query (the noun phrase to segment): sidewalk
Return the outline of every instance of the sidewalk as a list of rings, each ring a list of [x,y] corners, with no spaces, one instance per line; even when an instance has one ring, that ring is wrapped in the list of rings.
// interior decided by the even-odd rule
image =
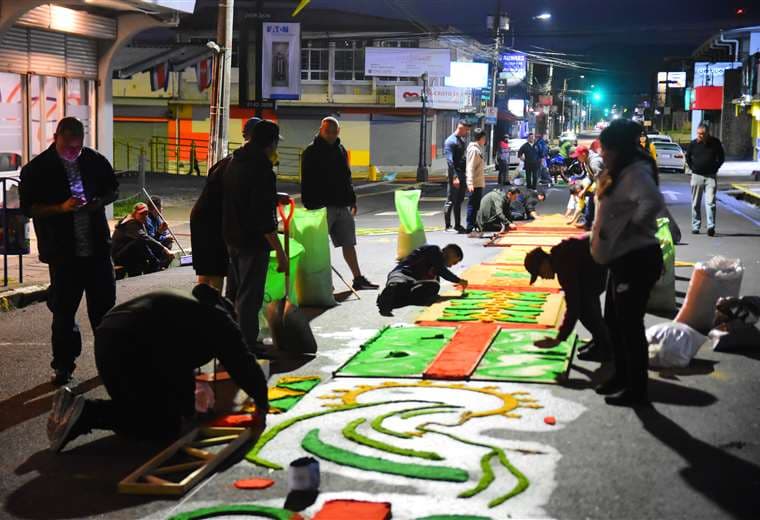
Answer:
[[[760,161],[726,161],[721,167],[719,171],[719,176],[726,176],[749,177],[756,171],[760,172]]]

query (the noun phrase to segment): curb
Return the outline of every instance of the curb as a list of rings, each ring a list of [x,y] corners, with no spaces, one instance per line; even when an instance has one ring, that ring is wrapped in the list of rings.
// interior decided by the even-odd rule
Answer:
[[[10,312],[27,306],[36,303],[46,301],[49,283],[44,283],[19,287],[0,293],[0,312]],[[181,253],[178,249],[175,253],[175,258],[170,264],[167,269],[172,269],[180,266],[180,261]],[[190,249],[186,247],[185,252],[188,254],[192,254]],[[116,280],[125,278],[117,275]]]

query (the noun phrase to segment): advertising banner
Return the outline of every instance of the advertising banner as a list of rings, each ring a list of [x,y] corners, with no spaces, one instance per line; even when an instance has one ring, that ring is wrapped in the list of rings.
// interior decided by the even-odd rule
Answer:
[[[406,48],[366,47],[365,52],[365,76],[415,77],[420,77],[423,73],[427,73],[429,77],[445,77],[450,75],[450,49]]]
[[[428,108],[448,110],[458,110],[466,106],[469,96],[469,89],[453,87],[443,87],[436,86],[428,88],[426,105]],[[422,108],[422,86],[395,86],[395,107],[400,108]]]
[[[487,87],[489,79],[489,64],[476,62],[451,62],[451,71],[450,76],[446,76],[445,81],[445,86],[480,89]]]
[[[723,86],[724,82],[724,74],[726,70],[741,68],[741,62],[696,62],[694,65],[694,87],[703,86]]]
[[[527,58],[525,55],[517,53],[502,53],[500,56],[500,60],[502,67],[499,77],[506,80],[508,86],[513,86],[518,84],[525,80],[527,67]]]
[[[276,99],[294,100],[300,98],[301,58],[300,39],[300,23],[263,23],[262,32],[262,98],[267,99]]]

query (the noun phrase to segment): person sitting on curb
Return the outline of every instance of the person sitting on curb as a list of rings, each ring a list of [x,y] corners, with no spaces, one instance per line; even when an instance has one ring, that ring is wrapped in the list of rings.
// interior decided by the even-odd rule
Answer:
[[[401,261],[397,265],[388,275],[386,286],[377,299],[377,305],[382,316],[393,316],[392,310],[410,305],[428,306],[436,301],[440,288],[439,277],[466,288],[468,284],[467,280],[461,279],[448,269],[463,260],[463,251],[457,244],[449,244],[442,249],[434,245],[424,245],[416,249]]]
[[[163,210],[161,197],[152,195],[149,206],[149,212],[145,227],[149,235],[168,249],[172,249],[174,241],[168,229],[168,224],[162,218],[160,214]]]
[[[166,247],[148,234],[146,227],[149,211],[147,205],[143,203],[137,203],[130,214],[120,220],[114,230],[112,240],[112,257],[115,264],[123,266],[129,276],[135,276],[155,272],[168,266],[174,258],[174,254]]]
[[[517,226],[513,222],[511,217],[510,206],[511,202],[516,199],[519,193],[519,189],[515,188],[509,188],[506,192],[499,189],[494,189],[484,196],[481,202],[477,217],[477,226],[481,231],[504,232],[508,229],[516,230]]]
[[[218,358],[238,386],[254,399],[256,407],[252,428],[263,431],[268,410],[267,380],[254,355],[249,351],[236,321],[232,304],[207,284],[198,284],[191,295],[176,291],[156,291],[135,298],[114,307],[105,317],[95,333],[95,359],[98,373],[111,399],[87,399],[64,386],[56,393],[47,425],[51,451],[59,452],[76,437],[89,433],[94,429],[109,430],[140,440],[170,441],[176,439],[192,426],[195,413],[195,370]]]
[[[547,253],[541,248],[535,248],[527,254],[524,263],[526,270],[531,274],[530,285],[534,283],[538,277],[551,280],[556,275],[565,294],[566,310],[563,321],[556,337],[549,337],[536,341],[535,345],[542,348],[553,348],[569,337],[579,319],[592,335],[593,343],[579,353],[579,359],[602,361],[608,359],[611,352],[610,335],[601,311],[600,296],[605,289],[607,270],[594,261],[590,252],[590,237],[587,235],[581,238],[567,238]]]

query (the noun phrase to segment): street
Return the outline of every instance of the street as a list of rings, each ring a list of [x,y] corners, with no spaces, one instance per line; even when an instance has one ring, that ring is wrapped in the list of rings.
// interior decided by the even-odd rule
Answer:
[[[322,460],[320,495],[316,505],[305,511],[312,515],[330,498],[353,498],[392,503],[393,518],[420,518],[431,515],[459,514],[461,518],[687,518],[692,519],[757,518],[760,504],[760,350],[734,354],[712,352],[708,341],[687,369],[649,370],[652,408],[609,407],[593,389],[609,368],[573,359],[569,381],[559,386],[524,383],[492,383],[499,393],[521,396],[523,391],[541,407],[521,406],[514,417],[486,417],[480,427],[470,422],[456,432],[500,445],[531,483],[524,493],[490,508],[491,491],[465,499],[455,496],[476,482],[481,451],[439,435],[400,441],[385,435],[383,440],[418,450],[437,450],[447,455],[448,464],[470,469],[470,483],[436,482],[367,472]],[[284,507],[287,493],[286,471],[271,471],[243,459],[215,474],[179,500],[117,494],[115,484],[159,450],[161,446],[132,443],[104,431],[77,438],[58,456],[47,451],[45,423],[55,389],[49,382],[49,311],[43,303],[0,315],[0,379],[0,440],[4,453],[0,463],[0,498],[3,502],[2,517],[24,519],[112,518],[167,518],[178,513],[216,505],[246,503]],[[334,372],[356,353],[357,348],[387,324],[412,324],[420,309],[409,307],[397,311],[392,319],[378,315],[374,291],[362,291],[360,300],[348,294],[339,306],[315,314],[311,324],[319,345],[318,357],[304,365],[273,366],[273,372],[322,376],[322,382],[284,418],[322,409],[318,397],[333,396],[356,385],[378,385],[395,379],[331,379]],[[688,175],[662,175],[661,190],[684,235],[675,259],[687,262],[703,261],[717,255],[741,259],[745,269],[741,294],[760,293],[760,209],[719,193],[716,237],[690,234]],[[390,228],[389,234],[359,234],[358,253],[365,276],[380,284],[395,262],[397,218],[393,206],[393,184],[359,192],[357,228],[376,231]],[[158,289],[191,290],[195,279],[191,266],[118,281],[117,301]],[[106,396],[94,366],[91,332],[82,306],[79,313],[84,339],[83,355],[77,361],[78,390],[93,396]],[[464,249],[464,261],[454,269],[459,272],[497,254],[496,248],[482,247],[484,240],[429,230],[427,241],[441,246],[454,241]],[[309,453],[298,444],[301,428],[274,438],[262,455],[283,464]],[[441,185],[425,185],[420,210],[427,228],[441,229],[444,194]],[[374,417],[381,411],[369,411],[336,419],[314,418],[309,428],[319,428],[322,440],[337,443],[348,418]],[[489,397],[461,398],[455,385],[436,382],[441,388],[433,398],[459,406],[487,406]],[[568,191],[553,188],[539,210],[541,214],[563,213]],[[257,476],[274,479],[275,485],[265,490],[243,491],[232,487],[236,480]],[[390,400],[416,399],[416,388],[377,391]],[[676,288],[682,303],[692,268],[678,266]],[[509,490],[512,477],[502,468],[496,474],[496,483]],[[333,266],[350,278],[340,253],[332,250]],[[667,319],[647,314],[647,326]],[[346,292],[337,276],[333,281],[336,292]],[[461,382],[465,386],[485,388],[485,382]],[[724,191],[733,179],[721,176],[720,185]],[[556,426],[544,422],[549,414],[557,419]],[[271,416],[270,426],[282,422],[281,416]],[[359,448],[358,453],[373,454],[368,448]],[[579,325],[580,337],[588,335]]]

